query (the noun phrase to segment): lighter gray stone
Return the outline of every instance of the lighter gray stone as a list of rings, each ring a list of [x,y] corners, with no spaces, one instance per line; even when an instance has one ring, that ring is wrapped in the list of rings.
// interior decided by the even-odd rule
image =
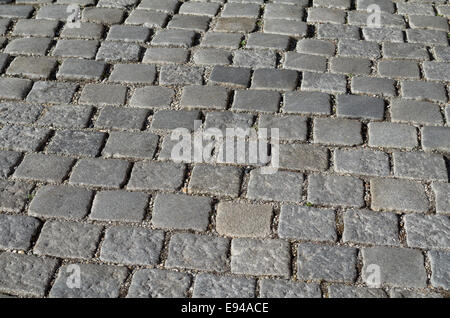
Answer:
[[[26,250],[30,247],[32,238],[35,235],[40,224],[39,220],[32,217],[20,215],[8,215],[0,214],[0,247],[4,249],[15,249]]]
[[[223,272],[226,270],[227,254],[229,247],[229,240],[224,238],[205,235],[198,235],[187,233],[179,233],[173,235],[170,241],[168,258],[165,265],[169,268],[181,268],[201,270],[206,271]]]
[[[393,213],[378,213],[366,210],[349,210],[344,213],[343,219],[344,223],[343,242],[361,243],[381,245],[400,245],[399,236],[399,223],[398,216]]]
[[[287,280],[275,279],[264,279],[260,281],[260,297],[263,298],[321,298],[321,292],[320,288],[318,284],[298,282],[291,281]]]
[[[308,179],[309,180],[308,189],[308,201],[312,203],[336,206],[334,205],[340,205],[356,207],[362,207],[364,204],[364,189],[362,180],[354,177],[342,176],[334,176],[310,175]]]
[[[0,255],[0,268],[3,268],[0,272],[0,291],[2,292],[27,296],[44,297],[49,283],[56,269],[58,262],[57,260],[48,258],[40,258],[35,256],[16,254],[5,252]]]
[[[93,192],[89,190],[74,187],[66,185],[60,185],[58,186],[46,186],[39,188],[30,205],[28,213],[33,216],[39,217],[73,219],[80,220],[88,214],[93,196]]]
[[[450,275],[449,271],[450,257],[450,252],[446,251],[433,250],[428,253],[430,259],[432,275],[431,278],[431,284],[435,287],[439,288],[440,287],[449,290],[450,288]]]
[[[444,215],[430,215],[408,214],[405,218],[406,239],[409,246],[426,249],[435,248],[442,248],[446,249],[450,248],[450,219]]]
[[[357,249],[349,247],[320,245],[308,243],[303,243],[298,245],[298,259],[297,263],[298,269],[297,276],[303,280],[327,280],[345,282],[354,282],[357,276],[356,267],[356,261]]]
[[[238,239],[233,239],[231,247],[231,273],[253,275],[270,275],[286,277],[290,277],[290,250],[289,243],[285,241],[273,239],[263,239],[265,240],[255,239],[242,238]]]
[[[81,224],[73,222],[47,221],[44,225],[38,240],[33,251],[39,255],[47,255],[64,258],[89,259],[93,257],[100,239],[102,227],[100,226],[89,224]]]
[[[417,182],[407,180],[387,179],[372,179],[370,183],[372,199],[371,208],[377,211],[386,210],[412,212],[426,212],[430,206],[426,195],[424,186]]]
[[[70,288],[67,283],[73,273],[73,269],[67,265],[61,267],[55,282],[50,292],[49,297],[54,298],[119,298],[120,287],[128,275],[128,270],[124,267],[90,264],[74,264],[80,268],[81,284],[81,288]]]
[[[106,230],[105,239],[101,247],[100,258],[102,261],[122,264],[135,265],[156,265],[159,261],[159,257],[163,244],[164,236],[164,232],[142,228],[120,227],[113,227]]]
[[[225,276],[219,276],[208,274],[200,274],[196,277],[194,285],[193,298],[254,298],[255,294],[255,280],[252,278]]]
[[[127,298],[182,298],[186,297],[186,293],[190,285],[191,279],[188,274],[165,270],[155,269],[139,269],[133,276],[127,296]]]
[[[364,282],[370,283],[371,275],[374,265],[379,266],[380,272],[380,283],[398,287],[414,287],[421,288],[426,287],[426,283],[427,277],[424,265],[424,259],[421,251],[417,250],[402,248],[380,247],[374,247],[370,248],[364,248],[362,251],[363,262],[362,277]]]
[[[271,231],[271,223],[273,211],[272,207],[268,205],[259,205],[243,203],[221,202],[217,205],[216,228],[218,234],[235,237],[266,237],[270,235]]]
[[[280,237],[285,239],[304,240],[328,242],[335,242],[337,238],[335,220],[335,212],[332,210],[319,209],[315,208],[299,206],[282,206],[279,221],[278,233]]]

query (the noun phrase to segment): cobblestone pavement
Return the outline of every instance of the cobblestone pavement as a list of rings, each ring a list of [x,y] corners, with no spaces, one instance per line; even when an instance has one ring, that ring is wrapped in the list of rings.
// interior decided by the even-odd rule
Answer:
[[[450,289],[450,108],[448,104],[450,72],[449,26],[450,6],[447,0],[114,0],[0,0],[0,293],[4,296],[71,297],[448,297]],[[265,175],[259,165],[215,160],[207,162],[171,160],[175,143],[170,134],[178,128],[200,131],[201,127],[223,129],[228,127],[279,128],[279,171]],[[371,19],[373,4],[379,5],[381,22],[377,27]],[[217,156],[216,145],[209,151]]]

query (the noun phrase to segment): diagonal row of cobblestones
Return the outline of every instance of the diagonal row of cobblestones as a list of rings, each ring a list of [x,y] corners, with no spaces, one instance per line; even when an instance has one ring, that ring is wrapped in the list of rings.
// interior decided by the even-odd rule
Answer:
[[[448,297],[450,293],[450,93],[449,0],[0,0],[0,297]],[[229,161],[217,142],[210,148],[211,161],[174,160],[172,133],[182,128],[193,136],[201,130],[215,129],[224,132],[228,128],[279,129],[279,169],[273,174],[263,173],[267,163]],[[379,9],[380,26],[369,25],[372,5]]]

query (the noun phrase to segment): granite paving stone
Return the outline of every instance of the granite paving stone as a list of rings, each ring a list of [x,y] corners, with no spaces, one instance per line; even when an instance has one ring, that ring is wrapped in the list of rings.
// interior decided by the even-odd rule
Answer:
[[[393,213],[377,213],[366,210],[349,210],[344,213],[343,219],[344,223],[343,241],[346,242],[363,243],[381,245],[400,245],[398,227],[399,223],[398,216]]]
[[[260,297],[263,298],[321,298],[322,293],[321,293],[319,285],[313,283],[293,282],[288,280],[276,279],[264,279],[260,281]]]
[[[448,183],[441,183],[433,182],[432,185],[432,189],[435,195],[436,205],[436,209],[437,213],[448,214],[450,213],[450,184]]]
[[[30,247],[32,238],[36,235],[39,226],[41,222],[37,219],[32,217],[19,215],[8,215],[0,214],[0,247],[3,249],[15,249],[26,250]]]
[[[50,292],[49,297],[54,298],[118,298],[121,285],[125,280],[128,274],[128,269],[124,267],[93,264],[74,264],[76,269],[80,269],[80,275],[82,278],[80,288],[71,288],[66,284],[72,273],[73,275],[74,267],[69,267],[72,265],[65,265],[60,268],[55,282]]]
[[[117,159],[82,159],[77,162],[70,176],[69,183],[74,185],[95,186],[110,188],[119,188],[124,183],[127,173],[129,163],[125,161]]]
[[[398,179],[372,179],[370,183],[372,199],[371,208],[377,211],[384,210],[418,212],[426,212],[429,207],[429,202],[425,192],[424,186],[418,182],[414,181]]]
[[[28,214],[36,217],[57,218],[61,218],[71,220],[80,220],[88,214],[90,209],[93,196],[93,192],[85,189],[64,185],[52,186],[54,185],[47,185],[38,189],[30,204]]]
[[[450,221],[448,217],[444,215],[430,215],[410,214],[405,217],[405,221],[406,237],[408,245],[412,247],[425,248],[439,248],[448,249],[450,245],[449,233],[450,229]]]
[[[34,248],[34,252],[39,255],[46,255],[65,258],[90,259],[93,257],[100,239],[102,227],[100,226],[89,224],[81,224],[73,222],[59,221],[47,221],[44,225]]]
[[[174,271],[155,269],[139,269],[133,276],[127,296],[127,298],[181,298],[186,297],[187,291],[191,282],[191,277],[187,274]]]
[[[179,233],[173,235],[170,241],[169,246],[168,258],[165,265],[169,268],[183,268],[207,271],[222,272],[226,271],[227,255],[229,248],[229,239],[219,237],[215,237],[207,235],[201,235],[186,233]]]
[[[90,219],[102,221],[139,222],[143,220],[147,211],[149,197],[147,194],[139,192],[128,192],[120,190],[113,191],[105,191],[97,192],[92,203],[91,213],[89,216]]]
[[[173,229],[189,229],[199,231],[205,231],[208,227],[210,215],[212,208],[212,203],[210,198],[197,196],[190,196],[182,194],[158,194],[155,199],[152,214],[152,223],[156,228]]]
[[[371,247],[369,248],[362,248],[362,254],[363,262],[362,275],[363,281],[371,283],[371,276],[373,264],[378,267],[380,275],[379,279],[379,283],[399,287],[411,287],[422,288],[426,286],[427,277],[424,265],[424,258],[421,251],[412,249],[387,247]]]
[[[289,206],[285,205],[281,207],[281,212],[279,222],[278,235],[283,238],[298,240],[303,240],[328,242],[332,242],[336,241],[337,237],[335,225],[335,212],[332,210],[318,209],[309,207]]]
[[[218,233],[222,235],[237,237],[267,237],[271,232],[270,228],[273,211],[272,207],[268,205],[259,205],[240,203],[235,203],[221,202],[217,207],[216,226]]]
[[[106,229],[105,240],[102,245],[100,255],[100,259],[104,261],[123,264],[155,265],[159,260],[159,255],[163,244],[164,236],[164,232],[151,230],[143,228],[138,228],[124,227],[120,226]]]
[[[7,293],[29,296],[40,297],[44,297],[46,292],[47,287],[57,267],[58,260],[48,258],[42,258],[30,255],[24,255],[5,252],[0,255],[0,264],[3,269],[0,274],[0,291]]]
[[[48,182],[62,182],[67,176],[74,162],[73,159],[64,157],[40,154],[30,154],[25,156],[20,164],[16,169],[13,175],[14,179],[30,180]]]
[[[440,287],[445,289],[449,289],[450,283],[450,278],[447,270],[450,259],[450,253],[446,251],[433,250],[429,252],[432,273],[431,280],[432,285],[436,287]]]
[[[231,271],[236,274],[259,275],[269,275],[285,277],[289,277],[291,271],[290,268],[290,258],[289,251],[290,247],[288,242],[276,239],[262,239],[238,238],[232,240],[231,249]]]
[[[309,243],[303,243],[298,245],[297,251],[298,255],[297,260],[297,276],[303,280],[317,280],[324,279],[329,281],[342,282],[352,282],[357,278],[356,263],[357,249],[352,247],[320,245]],[[328,261],[333,258],[333,262]]]
[[[255,280],[251,278],[227,276],[217,276],[210,274],[200,274],[195,279],[194,285],[193,298],[255,298]]]

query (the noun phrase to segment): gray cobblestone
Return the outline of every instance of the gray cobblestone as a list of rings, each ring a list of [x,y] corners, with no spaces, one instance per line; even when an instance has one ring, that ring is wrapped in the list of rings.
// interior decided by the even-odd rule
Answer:
[[[0,78],[0,97],[6,99],[24,99],[30,90],[32,85],[31,81],[26,79],[10,78]]]
[[[289,92],[285,94],[284,108],[282,109],[287,113],[314,114],[319,114],[326,115],[331,113],[330,96],[327,94],[319,92]]]
[[[441,294],[432,292],[424,292],[415,290],[411,290],[398,288],[394,288],[389,291],[389,294],[390,298],[443,298]]]
[[[326,210],[307,207],[287,206],[282,206],[280,215],[278,232],[280,237],[289,239],[331,242],[335,242],[337,238],[335,224],[335,214],[333,210]]]
[[[23,295],[28,295],[38,297],[42,297],[44,296],[49,283],[57,266],[57,260],[46,258],[39,258],[35,256],[9,253],[5,252],[0,255],[0,263],[2,270],[0,274],[0,291],[8,293]]]
[[[340,176],[332,176],[310,175],[308,179],[309,182],[308,187],[308,201],[316,204],[335,205],[342,205],[356,207],[362,207],[364,204],[364,192],[362,180],[354,177]]]
[[[40,81],[34,83],[33,87],[27,97],[27,101],[33,103],[41,103],[62,104],[66,104],[70,103],[76,90],[78,89],[78,85],[70,83],[50,82]]]
[[[445,89],[443,85],[439,83],[428,82],[416,81],[402,81],[401,84],[401,92],[403,97],[407,99],[429,100],[433,101],[442,102],[446,102],[447,100]]]
[[[4,125],[0,130],[0,147],[7,149],[21,151],[34,151],[41,147],[46,140],[49,134],[49,130],[44,128],[24,127]]]
[[[102,153],[104,157],[121,158],[153,158],[156,151],[158,140],[159,139],[157,135],[150,133],[142,132],[111,132]]]
[[[450,238],[449,234],[450,230],[450,221],[448,217],[443,215],[425,215],[411,214],[406,216],[405,217],[405,226],[408,245],[412,247],[425,248],[449,248],[450,244]]]
[[[239,90],[235,91],[233,105],[233,109],[247,110],[251,111],[272,112],[277,112],[279,108],[281,97],[279,93],[270,91],[260,90]]]
[[[198,165],[193,168],[191,179],[188,188],[190,192],[197,193],[203,193],[201,194],[210,193],[216,195],[224,195],[233,197],[237,197],[240,191],[241,177],[242,172],[240,168],[235,167],[223,166],[216,167],[211,165]]]
[[[400,245],[398,227],[399,223],[398,218],[394,213],[375,213],[371,211],[361,210],[349,210],[344,213],[344,229],[343,238],[344,242],[349,242],[382,245]]]
[[[432,185],[432,188],[435,195],[436,205],[436,211],[439,213],[446,214],[450,214],[450,185],[447,183],[438,183],[434,182]]]
[[[113,71],[110,76],[109,79],[110,82],[120,82],[138,84],[146,84],[151,85],[155,80],[156,70],[154,65],[120,64],[116,64]]]
[[[329,93],[346,93],[346,83],[345,76],[341,75],[333,74],[322,74],[318,73],[304,72],[302,80],[301,89],[307,91],[321,91]]]
[[[0,178],[6,178],[11,174],[12,170],[12,169],[18,162],[22,155],[18,152],[10,151],[0,151]]]
[[[17,215],[6,215],[0,214],[0,247],[6,249],[14,249],[27,250],[31,245],[31,241],[34,236],[37,232],[38,228],[40,225],[40,221],[32,217]]]
[[[321,293],[319,285],[315,284],[298,282],[294,282],[285,280],[276,279],[264,279],[260,281],[260,297],[263,298],[321,298]]]
[[[450,261],[450,253],[445,251],[432,250],[428,254],[430,258],[431,266],[432,273],[431,280],[432,285],[439,288],[440,287],[448,290],[450,286],[450,278],[446,269]]]
[[[329,152],[326,148],[311,145],[293,144],[287,144],[285,145],[280,145],[280,167],[283,168],[297,170],[325,171],[328,168],[329,164],[328,162]]]
[[[435,150],[445,152],[450,152],[450,138],[449,140],[450,132],[450,127],[436,127],[426,126],[422,128],[422,144],[423,148],[427,151]]]
[[[65,265],[60,268],[58,275],[49,295],[52,298],[118,298],[121,285],[125,280],[128,274],[128,270],[124,267],[90,264],[74,264],[80,268],[80,273],[82,280],[81,288],[68,288],[67,283],[73,270],[69,266],[71,265]]]
[[[182,268],[220,272],[224,272],[226,267],[227,258],[227,254],[229,247],[229,240],[224,238],[204,235],[199,235],[183,233],[173,235],[169,244],[169,254],[165,265],[169,268]]]
[[[152,224],[158,228],[173,229],[188,229],[200,231],[205,231],[208,227],[211,208],[211,199],[198,196],[189,196],[182,194],[158,194],[156,197],[152,213]]]
[[[371,248],[364,248],[362,251],[363,262],[362,277],[365,282],[370,282],[370,276],[371,270],[369,266],[374,264],[379,266],[380,272],[380,283],[401,287],[416,287],[421,288],[425,287],[427,278],[424,265],[424,259],[422,253],[418,250],[401,248],[381,247],[373,247]]]
[[[25,156],[19,166],[17,167],[13,177],[19,179],[49,182],[62,182],[67,176],[75,160],[69,158],[39,154],[30,154]]]
[[[101,227],[99,226],[88,224],[81,224],[73,222],[48,221],[44,225],[38,240],[33,251],[39,255],[47,255],[66,258],[89,259],[93,257],[100,239],[101,231]]]
[[[276,276],[289,277],[290,273],[290,266],[289,243],[281,240],[265,239],[266,240],[242,238],[240,239],[233,239],[231,246],[231,271],[237,274],[260,275],[272,275]]]
[[[250,179],[247,192],[247,197],[251,199],[257,199],[283,201],[300,202],[302,197],[302,184],[304,179],[302,174],[293,172],[279,171],[272,175],[262,174],[259,169],[250,172]]]
[[[413,152],[409,153],[403,152],[393,152],[394,176],[415,179],[441,181],[448,181],[448,174],[445,162],[443,156],[431,154],[419,153]]]
[[[387,298],[387,294],[384,290],[377,288],[357,287],[342,285],[335,284],[329,286],[328,289],[329,297],[332,298]]]
[[[362,127],[360,122],[356,121],[346,120],[342,119],[320,118],[315,118],[314,121],[314,127],[313,131],[315,143],[328,144],[346,145],[350,146],[357,145],[361,144],[363,142],[361,132]]]
[[[353,282],[356,278],[356,259],[357,249],[349,247],[340,247],[321,245],[317,245],[309,243],[298,244],[297,253],[298,251],[298,260],[297,265],[298,267],[297,276],[302,279],[307,280],[326,280],[344,282]],[[333,258],[333,263],[328,261]]]
[[[337,99],[337,115],[340,117],[356,118],[371,119],[375,120],[377,119],[382,120],[384,117],[384,102],[382,99],[378,98],[362,96],[346,95],[339,95]]]
[[[69,130],[61,130],[56,132],[54,136],[51,140],[47,148],[49,152],[70,155],[78,155],[95,157],[99,152],[102,146],[103,141],[106,137],[104,133],[96,132],[75,131]]]
[[[268,205],[257,205],[242,203],[236,203],[220,202],[217,208],[216,225],[217,232],[222,235],[241,237],[267,237],[271,232],[270,228],[273,211],[272,207]]]
[[[38,217],[63,218],[67,219],[80,220],[88,214],[90,207],[93,195],[92,191],[65,185],[58,186],[46,186],[39,188],[29,207],[29,214]]]
[[[181,106],[189,108],[205,108],[224,109],[228,106],[229,93],[226,88],[211,86],[185,86],[183,90],[181,101]]]
[[[188,274],[171,271],[156,269],[141,269],[134,274],[128,293],[127,298],[178,298],[185,297],[190,284],[191,279]]]
[[[251,278],[227,276],[217,276],[209,274],[201,274],[196,277],[194,285],[193,298],[254,298],[255,292],[255,280]]]
[[[151,230],[142,228],[120,227],[113,227],[106,230],[105,239],[102,245],[100,257],[103,261],[124,264],[155,265],[159,260],[159,255],[163,244],[164,236],[164,232]]]
[[[393,122],[410,123],[420,124],[427,125],[442,125],[443,121],[440,109],[438,105],[428,102],[415,101],[396,100],[392,101],[390,106],[391,110],[391,118]]]
[[[418,182],[406,180],[386,179],[372,179],[370,183],[372,199],[372,209],[379,211],[380,210],[408,211],[413,212],[426,212],[430,206],[426,195],[424,186]]]
[[[337,149],[334,153],[334,160],[335,170],[340,173],[349,173],[361,175],[382,176],[388,176],[390,171],[389,162],[389,156],[385,153],[366,149],[356,150],[345,150]]]
[[[181,164],[177,164],[170,162],[163,162],[152,161],[148,162],[141,162],[134,165],[130,180],[127,186],[128,189],[133,190],[175,190],[180,187],[182,184],[185,172],[185,165]]]
[[[404,124],[391,123],[387,122],[379,122],[377,123],[373,122],[368,124],[369,146],[373,147],[396,148],[402,148],[411,149],[418,146],[417,131],[415,127]]]
[[[106,160],[102,159],[83,159],[78,161],[73,170],[69,182],[69,184],[91,186],[100,186],[108,188],[119,188],[122,183],[124,182],[129,164],[128,162],[116,159],[110,159]]]
[[[15,102],[8,102],[0,104],[0,122],[6,123],[6,124],[10,123],[19,124],[30,124],[34,123],[41,113],[43,108],[42,106]]]
[[[147,194],[136,192],[129,192],[119,190],[115,191],[105,191],[97,192],[92,204],[92,211],[89,218],[94,220],[107,221],[136,222],[139,222],[143,220],[147,210],[149,198]]]

